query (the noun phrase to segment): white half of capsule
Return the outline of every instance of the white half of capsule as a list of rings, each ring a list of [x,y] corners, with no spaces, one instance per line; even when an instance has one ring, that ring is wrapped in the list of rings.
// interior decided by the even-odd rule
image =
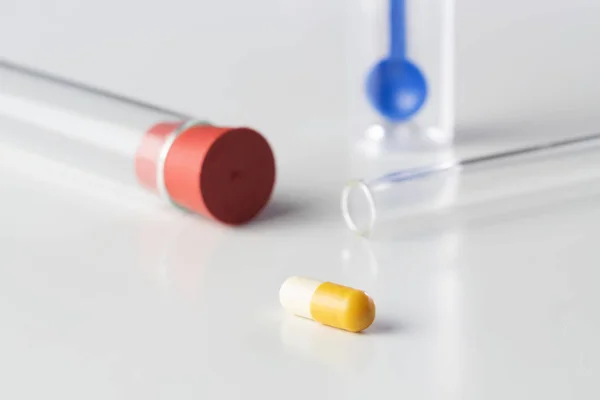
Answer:
[[[280,302],[284,309],[291,313],[305,318],[312,319],[311,311],[310,310],[312,297],[316,290],[323,282],[312,279],[300,277],[289,277],[283,284],[280,289],[279,294]]]

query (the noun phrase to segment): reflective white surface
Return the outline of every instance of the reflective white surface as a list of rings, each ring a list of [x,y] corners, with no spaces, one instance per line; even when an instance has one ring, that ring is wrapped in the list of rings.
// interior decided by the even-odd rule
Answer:
[[[251,125],[262,131],[274,145],[279,171],[275,199],[256,222],[235,230],[171,210],[108,182],[0,148],[0,399],[200,399],[305,398],[475,400],[597,398],[600,363],[598,296],[600,199],[583,186],[573,186],[566,201],[530,210],[416,231],[393,242],[365,243],[346,231],[339,209],[339,193],[347,178],[382,165],[405,163],[406,159],[351,157],[346,144],[352,133],[344,109],[344,25],[338,23],[345,1],[310,1],[129,2],[25,1],[2,4],[0,44],[7,57],[91,82],[220,122]],[[600,128],[597,110],[600,87],[594,73],[600,66],[597,54],[577,45],[598,34],[599,7],[592,0],[567,2],[510,1],[486,4],[468,0],[457,9],[458,53],[459,154],[472,154],[562,134],[577,134]],[[303,275],[366,289],[375,299],[379,315],[372,329],[356,336],[284,314],[278,303],[278,287],[290,275]]]

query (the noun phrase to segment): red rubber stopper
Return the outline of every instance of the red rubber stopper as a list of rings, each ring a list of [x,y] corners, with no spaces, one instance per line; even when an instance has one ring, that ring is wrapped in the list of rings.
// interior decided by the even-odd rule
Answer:
[[[173,143],[167,155],[164,166],[164,176],[166,189],[175,203],[189,210],[230,225],[244,224],[258,214],[267,203],[272,193],[275,181],[275,159],[269,144],[261,134],[249,128],[228,128],[202,125],[191,127],[180,133]],[[156,166],[163,144],[172,131],[181,126],[181,122],[166,122],[155,125],[146,133],[137,151],[135,164],[136,174],[141,184],[153,191],[157,191]]]

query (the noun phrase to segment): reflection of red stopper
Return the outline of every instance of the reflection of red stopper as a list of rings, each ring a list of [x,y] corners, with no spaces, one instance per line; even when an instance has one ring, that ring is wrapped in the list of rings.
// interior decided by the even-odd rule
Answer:
[[[255,216],[267,203],[273,190],[275,178],[275,162],[273,153],[267,141],[256,131],[246,128],[227,128],[204,125],[190,127],[179,134],[171,146],[164,163],[164,179],[167,192],[175,203],[190,210],[228,224],[235,225],[245,223]],[[153,191],[157,191],[156,168],[163,145],[171,132],[181,126],[181,122],[155,124],[144,136],[136,155],[136,174],[140,182]]]

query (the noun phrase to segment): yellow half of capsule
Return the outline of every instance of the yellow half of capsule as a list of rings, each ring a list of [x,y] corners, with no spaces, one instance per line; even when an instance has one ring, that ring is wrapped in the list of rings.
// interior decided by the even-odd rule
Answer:
[[[355,289],[329,282],[325,282],[318,286],[311,298],[310,309],[311,315],[314,320],[326,325],[353,332],[359,332],[365,329],[371,325],[375,318],[375,305],[373,301],[365,292]]]

